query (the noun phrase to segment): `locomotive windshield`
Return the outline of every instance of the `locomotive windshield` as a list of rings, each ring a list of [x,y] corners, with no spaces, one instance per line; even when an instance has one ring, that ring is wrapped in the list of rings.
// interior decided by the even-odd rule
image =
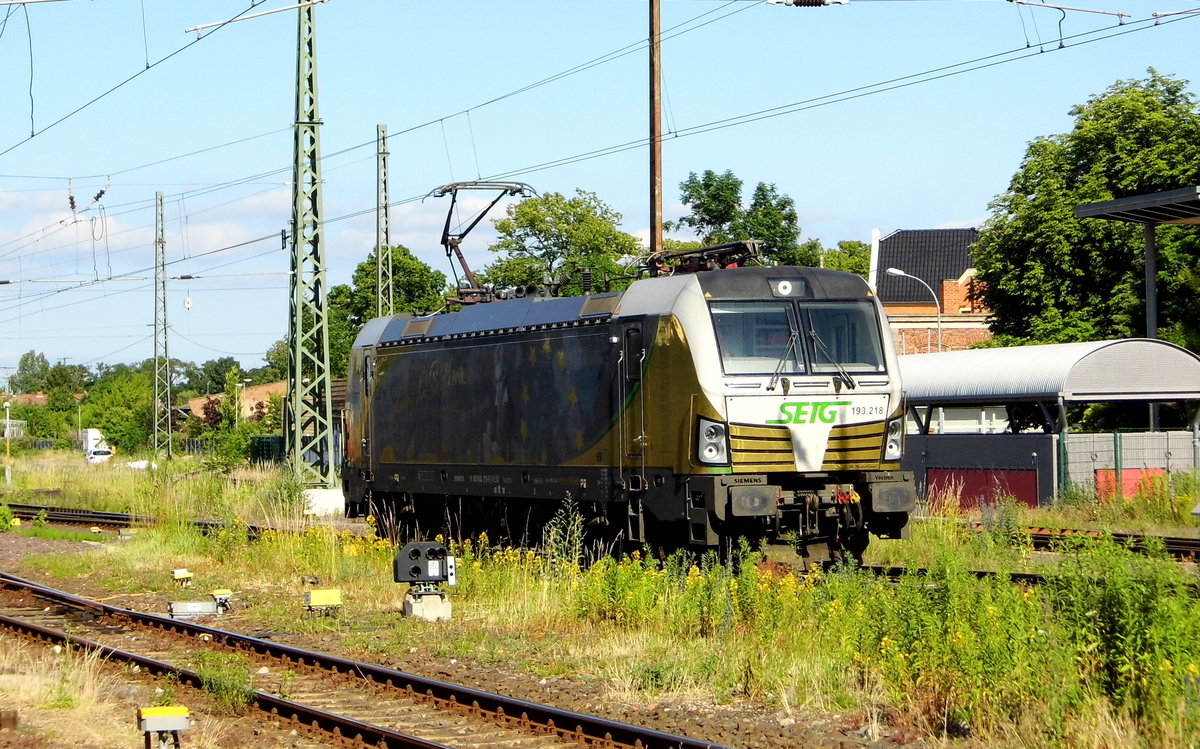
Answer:
[[[781,372],[786,373],[804,372],[803,363],[798,361],[796,347],[788,347],[791,331],[796,329],[795,311],[791,302],[715,302],[710,307],[726,374],[772,374],[784,358]]]
[[[713,302],[710,307],[724,371],[727,375],[748,374],[816,374],[836,372],[840,369],[854,373],[877,373],[886,371],[875,308],[868,302],[795,303],[790,301],[754,302]],[[803,361],[797,358],[801,352],[787,345],[792,331],[799,331],[803,346]]]
[[[832,303],[803,305],[812,334],[806,337],[808,344],[808,357],[814,373],[823,373],[837,371],[839,366],[850,373],[879,373],[885,370],[878,323],[874,307],[866,303]]]

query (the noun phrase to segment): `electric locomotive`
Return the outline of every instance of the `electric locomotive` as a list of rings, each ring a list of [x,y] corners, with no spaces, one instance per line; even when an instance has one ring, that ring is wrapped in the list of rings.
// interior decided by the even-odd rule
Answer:
[[[390,519],[404,536],[467,535],[484,530],[519,543],[538,542],[541,525],[568,500],[600,537],[672,548],[716,548],[739,537],[793,542],[804,554],[819,558],[862,553],[870,534],[903,538],[916,497],[911,473],[899,471],[903,442],[903,398],[896,360],[882,307],[862,277],[832,270],[800,267],[731,267],[702,272],[682,272],[716,264],[699,257],[674,273],[636,280],[626,290],[563,298],[535,295],[462,307],[461,311],[425,316],[400,314],[367,322],[353,345],[347,383],[343,479],[347,516],[371,514]]]

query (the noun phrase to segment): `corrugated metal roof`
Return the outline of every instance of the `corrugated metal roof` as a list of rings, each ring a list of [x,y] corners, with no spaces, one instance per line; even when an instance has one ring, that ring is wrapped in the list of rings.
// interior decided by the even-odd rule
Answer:
[[[992,404],[1039,400],[1098,401],[1130,400],[1151,401],[1200,399],[1200,357],[1171,343],[1146,338],[970,350],[898,356],[902,380],[909,405],[940,405],[953,403]]]

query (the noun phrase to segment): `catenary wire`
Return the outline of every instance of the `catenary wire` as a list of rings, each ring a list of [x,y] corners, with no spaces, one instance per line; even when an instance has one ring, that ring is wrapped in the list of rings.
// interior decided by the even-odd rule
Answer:
[[[7,306],[0,306],[0,314],[33,301],[50,297],[70,291],[93,286],[114,280],[113,278],[105,278],[73,285],[59,289],[54,289],[27,297],[23,297],[15,304]],[[169,261],[164,264],[168,266],[183,262],[213,255],[271,239],[279,239],[278,233],[264,236],[225,246],[194,255],[189,258],[181,258]],[[123,273],[121,277],[154,271],[154,265]],[[140,288],[148,288],[146,286],[123,290],[115,293],[123,293]],[[0,319],[0,323],[10,322],[17,318]],[[250,256],[240,260],[250,260]],[[67,305],[51,308],[57,309]],[[269,252],[280,251],[276,249]]]
[[[15,149],[93,105],[159,65],[170,60],[179,54],[206,39],[213,34],[221,30],[253,8],[253,5],[237,14],[227,21],[191,41],[121,81],[39,130],[33,131],[29,137],[19,141],[0,152],[0,156],[4,156]]]
[[[1063,40],[1078,40],[1074,44],[1052,49],[1031,51],[1023,47],[935,68],[906,76],[844,90],[838,92],[683,128],[663,140],[683,138],[859,98],[1014,62],[1041,55],[1066,50],[1128,34],[1145,31],[1196,16],[1182,16],[1175,19],[1130,22],[1116,28],[1106,27],[1066,37]],[[490,175],[484,179],[496,180],[523,175],[585,161],[643,147],[650,141],[644,137]]]
[[[471,111],[535,89],[550,83],[622,57],[644,48],[648,45],[648,40],[640,40],[614,51],[577,65],[509,92],[485,101],[477,105],[443,117],[413,126],[389,135],[388,138],[409,133],[435,123],[441,123],[444,128],[444,120],[465,114],[469,117]],[[692,24],[698,20],[712,14],[716,13],[742,0],[728,0],[720,7],[707,11],[668,28],[660,34],[660,41],[668,40],[711,24],[747,9],[750,5],[745,5],[729,13],[688,28]],[[250,136],[223,144],[159,160],[113,172],[107,175],[90,175],[77,178],[86,179],[123,174],[156,165],[240,143],[257,138],[280,133],[291,128],[284,128],[254,136]],[[170,200],[189,195],[193,197],[245,183],[246,181],[284,173],[292,167],[286,167],[256,175],[170,196]],[[321,157],[322,161],[371,145],[375,141],[366,141]],[[1,244],[1,248],[54,228],[49,226]],[[111,207],[118,208],[127,205],[139,206],[134,210],[142,210],[153,202],[148,199],[127,204],[120,204]],[[0,254],[0,259],[7,258],[27,245],[23,245],[14,250]],[[40,177],[26,175],[4,175],[4,176],[36,179]],[[72,179],[61,177],[44,177],[48,179]],[[191,45],[189,44],[172,54],[176,54]],[[760,4],[765,0],[754,0],[754,4]],[[34,242],[45,238],[40,236]],[[236,18],[248,11],[244,10]],[[122,213],[112,213],[114,217]]]
[[[1013,56],[1016,51],[1011,50],[882,82],[810,99],[770,108],[683,129],[672,137],[683,137],[813,108],[872,94],[879,93],[1023,59],[1042,52]],[[528,173],[604,156],[639,147],[648,141],[643,138],[578,154],[495,175],[490,178]],[[1073,47],[1145,30],[1147,26],[1136,28],[1126,25],[1121,30],[1089,39],[1083,38],[1101,33],[1093,30],[1065,38],[1080,39]],[[374,208],[345,214],[322,222],[331,223],[366,214]],[[388,204],[395,206],[419,200],[422,196],[416,196]],[[1154,27],[1192,16],[1186,16],[1176,19],[1160,21]],[[344,153],[357,147],[351,147],[338,152]],[[76,288],[72,286],[59,292]],[[1148,22],[1133,22],[1136,25]]]
[[[1017,48],[912,74],[813,98],[680,129],[671,138],[681,138],[802,111],[957,75],[1020,60],[1059,50],[1055,49],[1033,52],[1023,48]],[[573,164],[642,147],[648,142],[648,138],[640,138],[508,171],[492,174],[486,179],[500,179]],[[1156,23],[1141,21],[1123,25],[1115,31],[1109,28],[1084,32],[1066,38],[1078,42],[1062,49],[1073,48],[1127,34],[1141,31],[1193,17],[1182,16],[1175,19],[1161,20]],[[372,207],[326,219],[322,224],[329,224],[365,215],[376,210]],[[415,202],[425,196],[414,196],[388,204],[393,207]],[[340,154],[352,150],[352,147],[337,152]]]

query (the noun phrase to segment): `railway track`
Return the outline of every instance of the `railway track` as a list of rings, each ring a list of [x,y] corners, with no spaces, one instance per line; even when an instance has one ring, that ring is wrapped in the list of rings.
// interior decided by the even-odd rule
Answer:
[[[1005,575],[1012,583],[1029,586],[1038,585],[1045,582],[1046,577],[1038,573],[1016,572],[1000,572],[981,570],[971,570],[970,574],[981,579]],[[858,568],[882,579],[896,580],[909,574],[929,577],[929,570],[919,568],[911,570],[905,567],[869,565],[863,565]]]
[[[17,503],[6,503],[14,517],[29,521],[43,514],[46,521],[55,524],[118,529],[132,527],[138,525],[150,525],[158,522],[156,517],[125,513],[107,512],[52,506]],[[200,519],[192,522],[195,526],[206,533],[223,528],[226,524],[221,521]],[[249,538],[256,539],[265,528],[257,525],[246,525],[246,531]]]
[[[1058,550],[1065,541],[1074,538],[1097,538],[1108,537],[1118,544],[1135,551],[1142,551],[1159,544],[1169,554],[1182,561],[1194,561],[1200,557],[1200,538],[1194,537],[1163,536],[1120,533],[1105,533],[1100,531],[1090,530],[1051,528],[1035,526],[1014,528],[1014,531],[1028,536],[1035,550],[1052,551]],[[975,522],[970,525],[971,529],[978,532],[993,530],[983,523]]]
[[[1166,536],[1119,533],[1108,533],[1092,530],[1052,528],[1041,526],[1013,527],[1014,532],[1028,536],[1035,549],[1045,551],[1056,551],[1067,538],[1099,538],[1107,536],[1117,543],[1135,551],[1160,545],[1167,553],[1182,561],[1195,561],[1200,559],[1200,537]],[[35,504],[7,503],[14,517],[32,520],[44,512],[46,521],[57,524],[107,528],[126,528],[137,525],[149,525],[158,521],[155,517],[123,513],[105,512]],[[226,527],[224,522],[213,520],[195,520],[195,526],[206,533]],[[246,531],[249,538],[254,539],[270,527],[247,524]],[[974,522],[968,525],[972,531],[981,532],[995,530],[984,523]]]
[[[198,650],[237,652],[259,668],[249,704],[276,720],[287,721],[309,736],[319,736],[343,746],[400,747],[423,749],[506,747],[510,749],[547,749],[572,746],[654,749],[719,749],[717,745],[418,676],[371,664],[262,640],[195,623],[129,610],[56,590],[0,572],[0,626],[27,637],[99,652],[107,659],[133,664],[155,674],[175,674],[181,683],[202,687],[203,675],[188,667]]]

